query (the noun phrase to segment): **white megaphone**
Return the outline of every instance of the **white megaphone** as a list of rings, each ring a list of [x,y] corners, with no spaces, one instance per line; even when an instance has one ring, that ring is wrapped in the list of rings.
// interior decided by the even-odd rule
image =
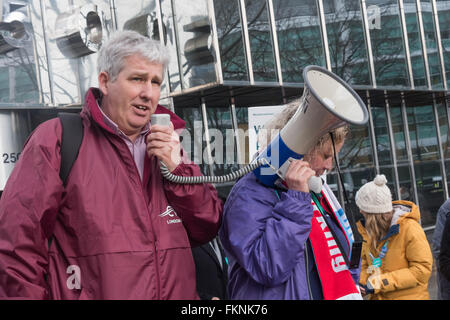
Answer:
[[[319,66],[309,66],[304,69],[303,74],[305,84],[300,106],[294,115],[271,142],[258,156],[255,161],[265,160],[265,165],[253,170],[258,179],[267,186],[273,187],[278,178],[283,178],[292,159],[302,159],[318,142],[323,135],[347,123],[355,125],[365,125],[368,120],[368,112],[366,106],[356,92],[338,76]],[[311,190],[319,193],[322,185],[320,180],[318,186],[317,177],[312,177],[308,183]]]

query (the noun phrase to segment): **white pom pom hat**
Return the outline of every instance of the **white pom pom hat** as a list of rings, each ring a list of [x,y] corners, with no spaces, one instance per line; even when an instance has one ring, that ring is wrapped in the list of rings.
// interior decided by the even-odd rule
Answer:
[[[392,201],[392,197],[391,192],[388,186],[386,185],[387,181],[386,177],[382,174],[383,175],[377,175],[373,181],[367,183],[360,188],[356,194],[355,198],[358,208],[368,214],[373,213],[385,213],[389,212],[393,210]]]

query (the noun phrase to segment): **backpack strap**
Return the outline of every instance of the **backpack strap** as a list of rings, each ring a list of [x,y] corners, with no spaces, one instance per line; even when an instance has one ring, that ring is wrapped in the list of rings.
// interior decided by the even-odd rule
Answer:
[[[66,186],[67,179],[73,165],[78,155],[79,151],[83,138],[83,128],[82,119],[79,113],[73,113],[61,112],[57,114],[60,119],[62,126],[61,151],[61,164],[59,173],[60,177],[63,182],[64,186]]]

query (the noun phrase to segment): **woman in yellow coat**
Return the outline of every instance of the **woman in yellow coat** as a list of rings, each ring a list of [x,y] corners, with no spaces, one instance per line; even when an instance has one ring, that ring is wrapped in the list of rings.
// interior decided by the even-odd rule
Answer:
[[[362,252],[360,286],[362,294],[370,294],[369,299],[376,300],[411,300],[415,299],[420,300],[429,299],[428,288],[428,283],[432,270],[433,260],[431,250],[423,230],[419,223],[420,219],[419,209],[414,203],[407,201],[392,201],[391,193],[386,184],[387,182],[385,175],[377,175],[375,179],[361,187],[356,196],[356,203],[364,218],[364,222],[358,222],[358,229],[365,241],[363,245]]]

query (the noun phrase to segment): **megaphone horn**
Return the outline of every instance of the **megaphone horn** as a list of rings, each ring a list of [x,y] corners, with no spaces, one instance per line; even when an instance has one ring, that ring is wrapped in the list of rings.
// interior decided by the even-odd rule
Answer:
[[[289,159],[301,159],[318,143],[319,139],[327,133],[346,124],[365,125],[368,120],[368,112],[365,105],[357,93],[343,80],[328,70],[318,66],[307,66],[302,73],[305,83],[300,105],[293,116],[272,141],[258,156],[255,161],[265,160],[267,164],[254,170],[255,175],[265,185],[273,187],[276,180],[286,171],[289,164]]]

